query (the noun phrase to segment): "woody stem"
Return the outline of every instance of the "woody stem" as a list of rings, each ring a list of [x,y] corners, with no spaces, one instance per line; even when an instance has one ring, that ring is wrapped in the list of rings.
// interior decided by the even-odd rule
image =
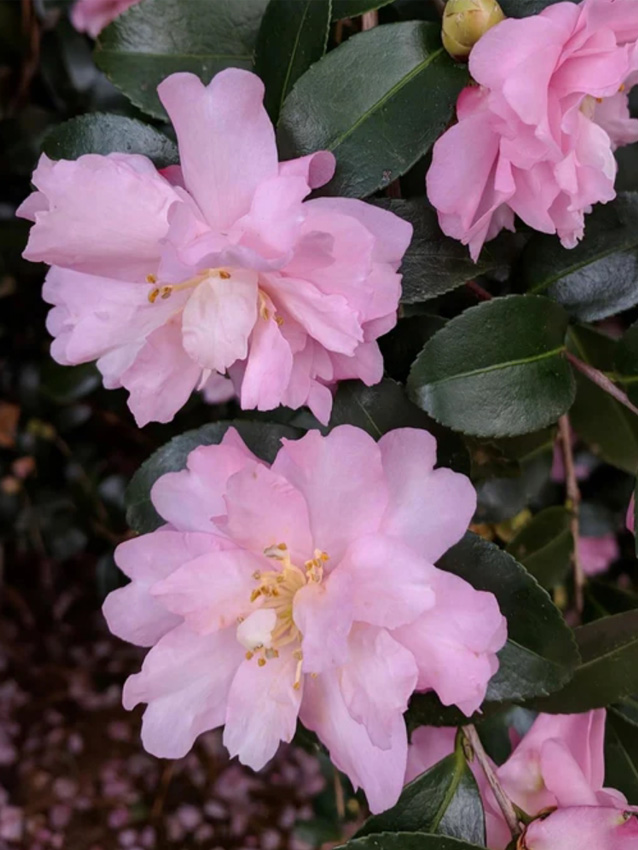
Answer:
[[[575,595],[576,608],[578,612],[582,612],[584,603],[584,596],[583,591],[585,582],[585,578],[579,554],[580,522],[580,508],[581,496],[576,473],[571,441],[569,418],[565,415],[559,418],[559,436],[564,460],[567,496],[567,506],[570,512],[570,528],[573,539],[573,551],[572,560],[574,573]]]
[[[511,834],[515,839],[521,832],[519,819],[512,802],[507,795],[494,771],[474,725],[470,724],[461,728],[472,749],[477,760],[480,765],[501,810]]]

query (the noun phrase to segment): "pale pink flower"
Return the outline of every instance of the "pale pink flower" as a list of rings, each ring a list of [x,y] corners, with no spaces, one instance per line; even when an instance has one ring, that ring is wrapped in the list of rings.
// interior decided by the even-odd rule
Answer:
[[[475,261],[485,241],[494,238],[502,228],[513,230],[515,214],[535,230],[559,236],[564,247],[574,247],[584,234],[584,217],[595,203],[612,201],[617,167],[613,152],[619,146],[638,140],[638,121],[629,117],[627,93],[638,78],[638,4],[631,0],[584,0],[578,6],[568,2],[551,5],[537,15],[520,19],[507,19],[489,30],[472,50],[468,68],[477,85],[463,90],[456,105],[458,122],[435,143],[432,164],[427,176],[428,197],[438,211],[442,231],[468,245]]]
[[[475,590],[461,579],[432,565],[465,532],[477,501],[470,480],[448,469],[435,469],[436,441],[425,430],[403,429],[388,433],[377,443],[360,429],[342,425],[325,437],[313,430],[297,441],[285,440],[271,468],[252,455],[232,428],[219,445],[196,448],[189,456],[186,470],[161,476],[152,489],[152,502],[168,525],[118,546],[115,558],[132,583],[110,594],[103,609],[112,632],[132,642],[151,647],[140,673],[129,678],[123,691],[126,709],[146,701],[142,735],[145,748],[160,757],[183,757],[200,733],[225,724],[224,745],[244,763],[258,770],[274,755],[281,741],[291,741],[299,718],[326,745],[336,766],[366,792],[372,811],[384,810],[398,799],[406,769],[407,739],[403,714],[413,690],[434,690],[445,704],[456,704],[468,715],[479,707],[498,664],[496,654],[506,640],[506,625],[493,595]]]
[[[118,16],[141,0],[76,0],[71,12],[71,21],[76,30],[87,33],[94,38],[109,24]]]
[[[630,811],[623,811],[613,808],[579,806],[557,810],[546,817],[535,821],[528,827],[521,843],[521,850],[580,850],[586,848],[593,850],[634,850],[638,845],[638,815]]]
[[[328,421],[332,404],[331,388],[341,379],[358,378],[370,386],[382,379],[383,363],[376,339],[395,325],[401,284],[398,268],[411,236],[411,225],[391,213],[358,200],[327,197],[303,201],[310,191],[331,179],[336,161],[328,151],[279,164],[274,131],[262,103],[264,88],[258,76],[232,68],[218,74],[207,87],[193,74],[175,73],[159,86],[159,95],[172,120],[179,142],[181,165],[158,172],[147,157],[121,154],[82,156],[76,161],[41,159],[32,179],[38,190],[23,203],[17,214],[35,221],[24,257],[52,265],[42,294],[54,307],[48,318],[54,359],[66,365],[96,360],[108,388],[123,386],[130,391],[129,404],[140,426],[152,420],[168,422],[196,388],[204,387],[212,373],[230,373],[244,408],[267,410],[283,404],[296,409],[306,403],[322,422]]]
[[[610,565],[621,556],[616,534],[610,533],[596,537],[586,536],[579,537],[578,548],[579,558],[585,575],[593,576],[607,571]]]
[[[617,790],[604,788],[604,739],[606,712],[602,709],[578,715],[555,715],[541,714],[502,766],[493,765],[496,775],[509,798],[526,813],[533,817],[549,807],[593,806],[621,808],[626,805],[626,798]],[[455,730],[423,727],[413,733],[408,761],[407,782],[453,751]],[[474,762],[471,766],[480,788],[485,810],[488,846],[492,850],[504,850],[512,838],[499,807],[478,764]]]

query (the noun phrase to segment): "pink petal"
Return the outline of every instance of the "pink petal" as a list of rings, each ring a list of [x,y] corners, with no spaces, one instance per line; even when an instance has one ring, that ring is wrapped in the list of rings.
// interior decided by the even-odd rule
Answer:
[[[103,612],[111,632],[121,638],[137,645],[152,646],[165,634],[180,623],[180,617],[170,612],[150,595],[150,586],[169,575],[189,559],[218,548],[220,544],[212,535],[196,534],[186,534],[166,529],[160,529],[155,532],[126,541],[118,546],[115,552],[115,560],[120,569],[132,579],[131,583],[110,593],[104,602]]]
[[[243,360],[248,354],[248,338],[257,320],[257,274],[251,271],[234,269],[227,273],[229,277],[208,277],[196,287],[185,306],[182,321],[184,349],[200,367],[223,372],[237,360]]]
[[[158,86],[158,94],[174,125],[179,144],[181,165],[186,186],[199,205],[212,228],[223,231],[249,211],[253,195],[261,182],[278,174],[278,165],[274,131],[262,103],[264,88],[258,77],[244,70],[229,68],[217,74],[208,86],[204,86],[197,76],[187,73],[172,74]]]
[[[71,10],[71,21],[76,30],[87,33],[95,39],[102,29],[114,20],[120,14],[140,0],[76,0]]]
[[[383,750],[373,745],[364,726],[356,722],[349,713],[342,695],[337,673],[332,671],[321,675],[317,679],[308,678],[305,683],[300,719],[306,727],[317,734],[323,744],[328,748],[333,764],[348,776],[355,789],[363,787],[372,813],[378,813],[393,806],[401,793],[407,760],[407,738],[404,719],[399,714],[394,718],[391,733],[391,748]]]
[[[353,618],[358,621],[392,629],[414,621],[421,614],[435,605],[435,597],[431,581],[432,566],[414,551],[399,541],[379,535],[370,535],[355,540],[347,550],[337,572],[347,574],[352,585]]]
[[[319,151],[312,154],[299,158],[279,163],[279,172],[281,176],[294,176],[303,177],[310,189],[319,188],[331,180],[334,174],[336,166],[336,159],[330,151]]]
[[[242,661],[244,650],[235,638],[235,629],[231,628],[205,636],[196,635],[185,625],[180,625],[161,639],[146,656],[141,672],[127,678],[123,693],[123,705],[130,710],[141,701],[149,703],[143,717],[142,740],[146,749],[154,755],[164,758],[181,758],[189,751],[198,735],[224,724],[228,693],[235,673]]]
[[[226,504],[224,496],[228,479],[246,466],[252,466],[259,461],[247,448],[235,428],[229,428],[219,445],[201,446],[190,452],[187,461],[187,470],[162,475],[151,488],[151,498],[154,506],[161,516],[177,528],[187,531],[205,531],[212,534],[218,532],[211,519],[226,514]]]
[[[305,497],[308,507],[314,546],[329,554],[328,569],[338,563],[351,540],[377,530],[387,503],[387,494],[378,447],[372,438],[360,429],[349,426],[341,426],[332,430],[325,438],[317,431],[311,431],[298,441],[282,440],[282,447],[273,465],[273,470],[287,478]]]
[[[182,330],[176,322],[170,322],[151,333],[135,358],[133,363],[120,377],[121,383],[129,392],[128,404],[139,428],[151,421],[170,422],[176,413],[186,402],[199,383],[201,376],[201,368],[189,358],[182,346]],[[98,361],[98,369],[102,365]]]
[[[527,829],[524,840],[526,850],[579,850],[586,847],[598,850],[633,850],[638,844],[638,816],[615,808],[591,807],[575,807],[557,810],[544,819],[534,821]]]
[[[258,666],[256,658],[242,662],[233,680],[229,695],[223,740],[231,756],[238,756],[240,762],[256,770],[261,769],[275,754],[281,741],[290,742],[295,734],[302,690],[294,688],[297,661],[290,652],[283,651],[278,658],[269,659],[263,667]]]
[[[436,442],[430,434],[422,430],[408,428],[391,431],[379,440],[384,471],[390,494],[388,506],[382,525],[383,533],[400,539],[432,564],[464,535],[476,508],[476,494],[469,479],[448,469],[433,469],[436,458]]]
[[[241,407],[245,410],[255,408],[259,410],[272,410],[281,404],[292,373],[293,357],[290,346],[282,334],[278,325],[274,318],[263,319],[261,316],[256,323],[250,339],[248,356],[241,384]]]
[[[310,582],[295,594],[293,605],[293,617],[295,624],[302,634],[303,670],[307,673],[319,673],[342,664],[348,656],[348,635],[352,626],[353,614],[351,599],[352,592],[349,577],[338,570],[325,577],[321,584]]]
[[[31,261],[40,261],[97,275],[125,280],[145,281],[146,275],[156,271],[160,253],[160,241],[168,231],[168,209],[178,198],[173,188],[157,172],[151,162],[144,157],[120,154],[105,156],[89,154],[72,161],[52,161],[43,154],[31,180],[48,202],[47,208],[35,213],[35,221],[24,256]],[[26,207],[17,215],[29,215],[33,207]]]
[[[485,696],[489,680],[499,668],[496,654],[504,645],[507,635],[505,619],[500,613],[495,597],[490,593],[477,591],[466,582],[455,575],[433,568],[432,579],[436,600],[435,606],[421,615],[416,621],[393,632],[393,636],[412,652],[419,667],[418,689],[434,689],[443,705],[455,705],[468,716],[479,708]]]
[[[306,503],[302,494],[284,478],[262,465],[254,465],[236,473],[228,479],[225,496],[228,519],[227,532],[234,541],[261,556],[266,549],[283,543],[287,546],[294,564],[301,566],[314,555]]]
[[[410,782],[418,776],[427,771],[441,760],[454,752],[455,742],[457,732],[456,728],[442,727],[432,727],[422,726],[413,731],[408,752],[408,757],[405,781]]]
[[[230,549],[203,555],[185,563],[170,575],[152,587],[151,593],[167,610],[180,615],[194,632],[203,635],[232,626],[236,627],[238,619],[250,609],[250,595],[255,586],[253,574],[264,566],[262,559],[240,549]]]
[[[349,654],[347,663],[342,667],[340,683],[342,695],[351,717],[365,727],[373,744],[382,749],[389,749],[392,745],[392,736],[397,720],[405,712],[417,680],[417,667],[413,655],[393,639],[385,629],[359,625],[351,631],[348,642]]]

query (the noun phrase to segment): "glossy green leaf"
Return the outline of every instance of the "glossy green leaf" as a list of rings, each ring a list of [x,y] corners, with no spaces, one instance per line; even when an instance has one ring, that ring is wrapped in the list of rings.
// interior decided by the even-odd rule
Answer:
[[[323,149],[334,151],[337,161],[336,175],[320,193],[361,198],[388,184],[405,172],[426,153],[452,118],[456,98],[467,81],[467,70],[453,62],[441,47],[439,27],[433,24],[412,21],[380,26],[353,36],[314,65],[300,78],[284,104],[278,127],[278,140],[283,159],[301,156]]]
[[[257,41],[255,57],[255,70],[265,83],[266,91],[264,103],[272,120],[276,122],[285,99],[296,81],[311,65],[322,57],[326,50],[331,17],[331,0],[271,0],[263,17]]]
[[[255,44],[261,20],[268,0],[170,0],[142,0],[121,15],[99,35],[94,59],[112,82],[139,108],[158,119],[167,117],[156,93],[157,84],[172,73],[183,71],[196,73],[206,85],[217,72],[228,67],[252,68]]]
[[[630,804],[638,804],[638,733],[635,727],[611,711],[607,716],[605,740],[605,786],[616,789],[626,796]]]
[[[335,21],[347,18],[352,18],[360,16],[366,12],[373,11],[389,4],[393,0],[332,0],[332,19]]]
[[[476,850],[480,848],[484,850],[484,846],[471,843],[446,836],[431,835],[423,833],[396,832],[394,833],[379,833],[351,840],[342,846],[346,850]]]
[[[370,817],[356,833],[355,838],[385,832],[420,832],[445,835],[483,845],[485,841],[485,821],[483,807],[476,782],[468,766],[460,742],[453,753],[440,761],[405,787],[397,804],[392,808],[380,814]]]
[[[493,593],[508,624],[508,641],[499,654],[500,668],[488,685],[486,700],[482,708],[486,714],[491,710],[491,703],[511,702],[551,693],[560,689],[568,682],[579,661],[573,634],[546,592],[528,572],[507,553],[495,545],[469,532],[463,540],[450,549],[436,565],[461,577],[477,589]],[[409,711],[410,724],[456,725],[468,721],[456,710],[442,709],[434,694],[413,696]]]
[[[610,712],[620,715],[622,719],[629,723],[634,727],[638,727],[638,694],[634,694],[623,698],[609,708]]]
[[[408,381],[408,389],[413,400],[436,420],[456,430],[475,436],[496,437],[520,435],[546,427],[568,410],[573,401],[575,386],[571,370],[563,355],[567,316],[560,306],[543,297],[514,295],[484,302],[453,319],[428,342],[413,365]]]
[[[507,265],[506,253],[493,242],[489,243],[483,251],[477,263],[472,262],[466,247],[459,242],[444,235],[439,226],[436,211],[422,198],[409,200],[397,199],[376,200],[375,204],[391,211],[412,224],[414,229],[412,240],[401,265],[402,281],[402,303],[407,304],[424,302],[454,289],[482,274]]]
[[[630,399],[634,404],[638,404],[638,323],[634,323],[625,333],[616,346],[614,362],[617,378]]]
[[[630,473],[635,473],[638,468],[638,417],[583,375],[577,372],[576,377],[577,389],[576,400],[570,412],[570,421],[576,432],[602,460]],[[617,344],[615,340],[589,327],[576,326],[570,328],[568,339],[570,349],[579,359],[605,372],[613,371]]]
[[[630,611],[601,619],[575,629],[575,636],[582,659],[571,680],[562,690],[545,699],[534,701],[534,707],[542,711],[553,713],[576,713],[607,706],[638,691],[638,611]]]
[[[563,580],[569,570],[571,554],[573,549],[573,539],[570,529],[570,514],[565,508],[558,506],[545,509],[537,514],[529,524],[523,528],[509,544],[507,549],[537,580],[544,587],[551,588]]]
[[[523,280],[528,290],[534,293],[544,293],[561,303],[570,314],[581,321],[593,321],[618,313],[638,304],[638,193],[621,193],[615,203],[597,206],[591,215],[586,216],[585,238],[576,248],[569,250],[562,247],[557,237],[535,234],[528,244],[521,261]]]
[[[121,115],[92,113],[73,118],[56,127],[47,134],[43,142],[43,150],[50,158],[73,160],[84,154],[100,154],[104,155],[114,152],[145,155],[151,159],[159,169],[178,162],[178,153],[176,144],[156,128],[137,120]]]
[[[280,442],[283,437],[296,440],[303,433],[297,429],[277,424],[244,420],[232,421],[221,421],[208,424],[175,437],[155,452],[149,459],[145,461],[132,478],[126,493],[127,521],[131,528],[140,533],[146,533],[159,527],[163,522],[153,507],[150,496],[151,489],[156,480],[165,473],[184,469],[189,453],[200,445],[219,444],[229,427],[235,427],[250,450],[267,462],[273,461],[280,447]]]
[[[341,382],[335,396],[330,424],[330,429],[346,423],[363,429],[376,439],[391,430],[398,428],[419,428],[427,430],[437,439],[437,456],[438,464],[454,468],[458,471],[469,472],[469,459],[463,442],[457,435],[443,428],[432,420],[409,400],[402,386],[393,380],[386,378],[376,385],[369,388],[359,381]]]

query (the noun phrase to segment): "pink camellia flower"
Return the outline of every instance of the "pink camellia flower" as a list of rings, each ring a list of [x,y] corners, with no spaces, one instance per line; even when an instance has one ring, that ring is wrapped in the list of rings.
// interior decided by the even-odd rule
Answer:
[[[593,850],[634,850],[638,845],[638,815],[630,811],[622,811],[614,808],[578,807],[560,809],[539,820],[532,822],[519,842],[520,850],[584,850],[589,847]]]
[[[549,808],[578,806],[613,807],[622,808],[628,803],[621,793],[613,789],[604,788],[604,739],[606,712],[602,709],[579,715],[539,715],[530,729],[515,748],[508,760],[500,767],[492,766],[506,794],[522,810],[533,817]],[[413,732],[405,781],[409,781],[453,751],[456,730],[422,727]],[[480,767],[475,761],[472,768],[481,792],[485,810],[488,847],[492,850],[504,850],[511,840],[511,835],[500,809]]]
[[[389,432],[377,443],[360,429],[341,425],[324,438],[315,430],[296,441],[285,440],[271,467],[252,456],[234,429],[228,430],[221,444],[197,448],[189,456],[186,470],[161,476],[152,489],[152,502],[168,525],[118,546],[115,559],[132,583],[108,595],[104,610],[111,632],[134,643],[151,647],[140,673],[129,677],[124,689],[125,708],[148,702],[141,733],[145,747],[158,757],[183,757],[200,733],[225,724],[224,745],[244,763],[258,770],[275,754],[280,742],[293,739],[298,718],[325,743],[336,766],[365,791],[373,812],[392,806],[400,794],[406,767],[407,739],[403,714],[413,690],[435,690],[444,704],[455,704],[468,714],[477,709],[498,666],[496,654],[506,640],[506,625],[493,594],[477,591],[459,577],[435,568],[433,563],[464,534],[475,508],[475,493],[468,479],[448,469],[435,469],[436,441],[425,430],[405,429]]]
[[[71,21],[76,30],[87,33],[94,38],[110,23],[120,14],[141,0],[76,0],[71,12]]]
[[[629,117],[627,90],[638,80],[638,4],[630,0],[584,0],[579,5],[558,2],[532,17],[505,20],[488,31],[471,51],[469,69],[477,84],[462,91],[457,104],[458,122],[436,142],[426,184],[429,198],[438,211],[440,225],[445,233],[469,245],[472,257],[476,260],[485,241],[494,238],[502,228],[513,230],[515,214],[536,231],[558,235],[566,248],[574,247],[584,234],[584,216],[595,203],[612,201],[617,167],[613,153],[618,146],[638,140],[638,121]]]
[[[173,122],[179,142],[181,165],[158,172],[147,157],[121,154],[81,156],[77,161],[52,161],[43,155],[32,179],[37,188],[17,212],[35,222],[24,257],[52,265],[42,294],[53,306],[47,326],[55,338],[51,355],[63,365],[96,360],[107,387],[125,386],[137,424],[170,420],[194,390],[205,385],[212,373],[229,373],[238,391],[242,408],[272,409],[282,403],[295,409],[307,403],[322,423],[328,420],[332,404],[331,388],[340,379],[357,378],[372,386],[382,378],[383,362],[376,339],[396,324],[400,287],[399,265],[411,238],[412,226],[391,213],[358,200],[327,197],[304,201],[310,190],[330,180],[336,163],[328,151],[279,164],[274,131],[262,103],[264,86],[256,75],[237,69],[226,69],[205,86],[193,74],[173,74],[159,86],[159,95]]]

